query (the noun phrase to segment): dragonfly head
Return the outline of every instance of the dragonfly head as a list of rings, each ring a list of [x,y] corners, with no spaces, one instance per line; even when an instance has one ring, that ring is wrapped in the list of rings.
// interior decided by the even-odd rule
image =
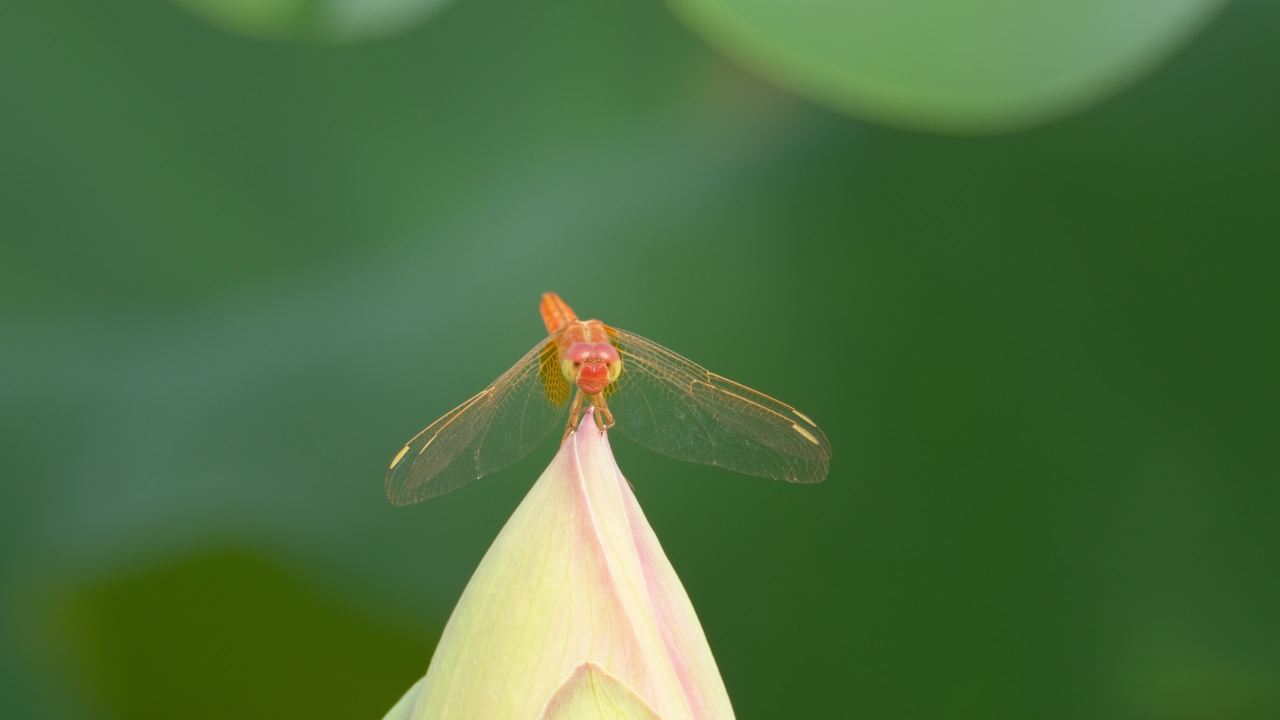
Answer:
[[[562,362],[562,368],[566,378],[575,383],[585,394],[594,395],[601,393],[609,384],[617,379],[621,372],[621,361],[617,350],[608,342],[595,343],[577,342],[572,345],[564,355]]]

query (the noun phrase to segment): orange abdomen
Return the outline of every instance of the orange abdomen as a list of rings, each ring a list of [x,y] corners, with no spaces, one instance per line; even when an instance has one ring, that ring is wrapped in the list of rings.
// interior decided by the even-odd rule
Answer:
[[[554,292],[547,292],[543,294],[540,306],[540,310],[543,321],[549,334],[555,334],[569,324],[577,320],[577,316],[571,308]]]

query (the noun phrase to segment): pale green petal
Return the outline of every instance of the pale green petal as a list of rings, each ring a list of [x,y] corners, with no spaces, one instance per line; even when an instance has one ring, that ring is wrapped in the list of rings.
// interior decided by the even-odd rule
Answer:
[[[661,720],[644,701],[618,680],[594,665],[585,663],[575,670],[550,700],[541,716],[541,720]]]

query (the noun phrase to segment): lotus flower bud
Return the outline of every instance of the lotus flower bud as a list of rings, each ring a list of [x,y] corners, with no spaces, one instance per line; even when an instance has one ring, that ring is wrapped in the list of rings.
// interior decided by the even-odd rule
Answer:
[[[472,577],[445,628],[426,674],[386,716],[387,720],[582,720],[600,718],[691,720],[734,718],[730,701],[694,609],[614,459],[606,433],[597,430],[589,411],[498,535]]]

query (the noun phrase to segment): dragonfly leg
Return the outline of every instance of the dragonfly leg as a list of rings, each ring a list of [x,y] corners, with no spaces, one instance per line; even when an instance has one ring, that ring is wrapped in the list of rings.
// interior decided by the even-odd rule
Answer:
[[[592,404],[595,409],[594,418],[597,426],[599,430],[604,431],[611,428],[616,424],[602,393],[591,397]]]
[[[580,390],[576,391],[570,407],[569,417],[561,442],[563,443],[571,433],[575,431],[581,419],[583,399],[583,393]]]

